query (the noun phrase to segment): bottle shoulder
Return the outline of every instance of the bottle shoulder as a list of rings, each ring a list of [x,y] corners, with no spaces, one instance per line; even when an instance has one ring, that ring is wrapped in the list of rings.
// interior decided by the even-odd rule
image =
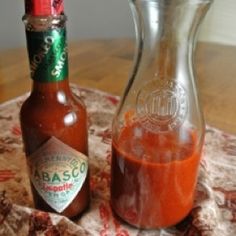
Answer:
[[[22,106],[20,112],[20,116],[21,122],[30,124],[39,123],[56,123],[64,125],[69,122],[77,123],[79,121],[85,124],[87,117],[86,108],[82,100],[76,97],[71,93],[58,92],[55,96],[46,96],[32,93],[25,101]]]
[[[65,110],[73,108],[75,109],[86,110],[85,104],[84,103],[81,98],[76,96],[73,93],[69,92],[60,91],[50,94],[38,93],[32,92],[28,98],[26,99],[22,105],[21,110],[24,112],[30,111],[34,111],[38,112],[42,109],[52,109],[53,107],[53,111],[60,110]]]
[[[33,153],[43,143],[51,137],[55,137],[73,148],[87,155],[87,115],[85,107],[76,99],[71,95],[66,95],[65,102],[60,102],[54,98],[35,98],[35,95],[30,95],[25,101],[22,106],[20,112],[20,120],[23,138],[25,145],[25,149],[27,154]]]

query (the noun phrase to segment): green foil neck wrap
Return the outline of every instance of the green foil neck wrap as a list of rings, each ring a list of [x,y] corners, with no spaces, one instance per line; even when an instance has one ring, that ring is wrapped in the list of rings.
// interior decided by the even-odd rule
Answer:
[[[40,32],[30,31],[26,31],[27,43],[31,74],[31,78],[36,81],[41,82],[55,82],[65,80],[68,76],[68,57],[66,39],[66,31],[64,27],[59,29],[51,29],[46,31]]]

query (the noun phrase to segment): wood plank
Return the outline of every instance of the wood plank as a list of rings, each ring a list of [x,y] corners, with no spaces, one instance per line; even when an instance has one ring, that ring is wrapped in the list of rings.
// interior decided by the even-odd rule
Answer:
[[[205,117],[208,124],[219,128],[228,132],[236,134],[236,109],[235,105],[236,97],[236,68],[235,64],[236,58],[236,47],[207,43],[199,43],[196,52],[196,65],[198,86]],[[99,89],[117,95],[121,95],[126,85],[132,68],[133,63],[134,41],[126,39],[117,39],[115,40],[93,40],[70,43],[69,51],[70,77],[70,81],[79,85]],[[0,103],[20,95],[30,90],[31,84],[29,77],[28,61],[27,56],[26,49],[23,48],[19,49],[13,49],[0,52]]]

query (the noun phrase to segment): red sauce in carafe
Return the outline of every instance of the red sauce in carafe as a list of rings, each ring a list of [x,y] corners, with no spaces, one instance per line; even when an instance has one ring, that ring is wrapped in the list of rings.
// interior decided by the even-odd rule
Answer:
[[[193,129],[182,129],[178,132],[164,133],[155,133],[144,129],[139,122],[133,122],[123,128],[117,140],[113,140],[112,149],[111,184],[111,205],[117,215],[130,224],[142,228],[161,228],[171,226],[182,220],[190,211],[193,205],[198,168],[200,157],[200,148],[196,145],[197,140],[196,133]]]

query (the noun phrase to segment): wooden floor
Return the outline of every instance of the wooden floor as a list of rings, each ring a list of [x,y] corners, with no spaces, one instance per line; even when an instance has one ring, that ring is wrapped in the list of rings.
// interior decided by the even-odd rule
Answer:
[[[205,43],[199,43],[197,48],[196,59],[197,77],[199,92],[207,123],[225,131],[236,134],[236,47]],[[132,65],[134,46],[133,40],[92,40],[90,41],[83,41],[71,43],[69,48],[70,68],[70,81],[79,85],[99,89],[117,95],[121,95],[128,80]],[[29,77],[28,61],[25,47],[20,49],[13,49],[6,51],[0,51],[0,101],[1,103],[29,91],[31,86],[31,81]]]

